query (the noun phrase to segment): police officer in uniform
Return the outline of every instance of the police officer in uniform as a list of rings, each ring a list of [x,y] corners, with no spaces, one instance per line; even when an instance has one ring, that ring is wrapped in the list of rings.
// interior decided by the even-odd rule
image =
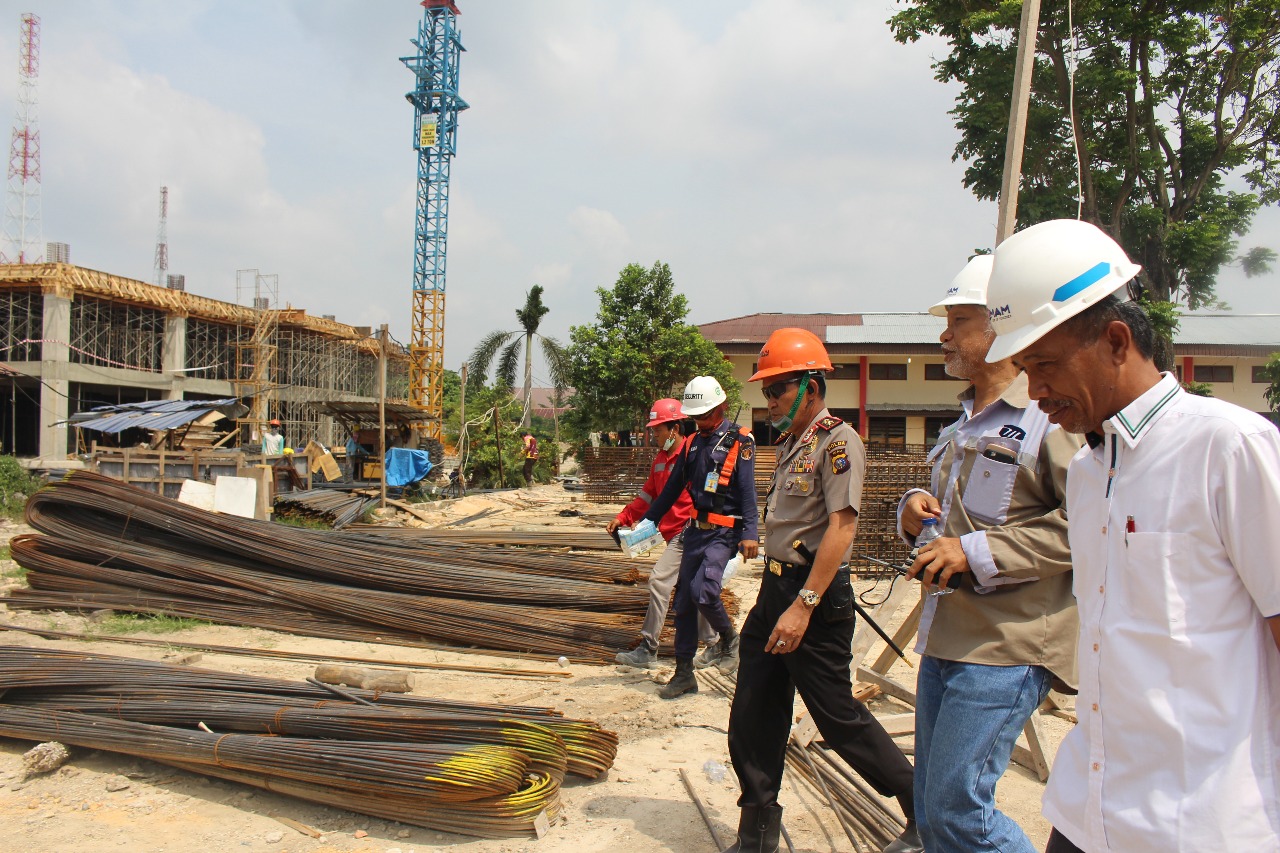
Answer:
[[[906,831],[886,848],[883,853],[918,853],[923,850],[914,826],[912,766],[872,714],[852,696],[851,643],[854,630],[853,595],[847,562],[855,534],[865,466],[865,452],[857,432],[825,408],[825,373],[834,369],[818,336],[801,328],[774,331],[761,351],[753,381],[762,381],[772,425],[786,434],[766,503],[766,566],[759,594],[742,630],[740,670],[729,723],[729,749],[741,789],[738,840],[726,853],[778,851],[782,808],[777,804],[793,712],[794,692],[799,691],[825,741],[883,796],[896,796],[909,822]]]
[[[735,552],[740,551],[746,560],[758,555],[757,499],[754,472],[754,440],[749,431],[725,419],[727,397],[715,377],[701,376],[692,379],[684,390],[681,412],[695,420],[698,430],[685,445],[660,495],[652,502],[644,517],[656,525],[686,488],[692,500],[693,514],[686,528],[675,603],[675,650],[677,665],[673,678],[659,690],[660,697],[668,699],[699,691],[692,664],[698,641],[698,613],[702,614],[719,637],[707,656],[726,672],[737,668],[739,637],[720,600],[723,571]]]

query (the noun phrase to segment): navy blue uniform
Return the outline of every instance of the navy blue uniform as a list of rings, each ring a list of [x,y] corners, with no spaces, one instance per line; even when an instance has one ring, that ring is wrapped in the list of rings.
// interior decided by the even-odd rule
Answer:
[[[693,502],[694,516],[687,525],[675,604],[675,657],[693,657],[697,650],[697,618],[700,611],[715,631],[723,636],[733,632],[732,624],[719,597],[724,569],[742,541],[758,541],[758,520],[754,465],[755,443],[750,434],[742,432],[738,426],[726,420],[711,432],[696,432],[677,460],[663,491],[651,504],[645,516],[656,525],[675,502],[682,490],[688,489]],[[719,480],[726,458],[736,449],[737,459],[727,485],[721,486]],[[725,517],[737,517],[734,526],[724,526]]]

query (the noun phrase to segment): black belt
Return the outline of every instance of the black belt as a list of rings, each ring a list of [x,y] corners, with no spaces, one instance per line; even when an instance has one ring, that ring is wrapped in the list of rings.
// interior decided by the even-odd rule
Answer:
[[[786,577],[807,576],[810,569],[809,564],[799,564],[780,561],[770,557],[766,557],[766,566],[769,572],[777,576]]]

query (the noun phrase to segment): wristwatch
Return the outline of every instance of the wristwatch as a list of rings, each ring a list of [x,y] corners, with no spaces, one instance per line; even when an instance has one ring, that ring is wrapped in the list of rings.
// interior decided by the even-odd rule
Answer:
[[[821,595],[814,591],[806,588],[800,590],[797,597],[806,607],[812,610],[817,607],[821,600]]]

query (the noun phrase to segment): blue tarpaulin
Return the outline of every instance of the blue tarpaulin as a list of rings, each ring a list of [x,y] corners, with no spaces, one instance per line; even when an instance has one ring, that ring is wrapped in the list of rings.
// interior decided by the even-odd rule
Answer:
[[[387,451],[384,462],[386,475],[386,482],[389,487],[400,487],[410,485],[424,479],[432,468],[427,451],[399,448],[393,448]]]

